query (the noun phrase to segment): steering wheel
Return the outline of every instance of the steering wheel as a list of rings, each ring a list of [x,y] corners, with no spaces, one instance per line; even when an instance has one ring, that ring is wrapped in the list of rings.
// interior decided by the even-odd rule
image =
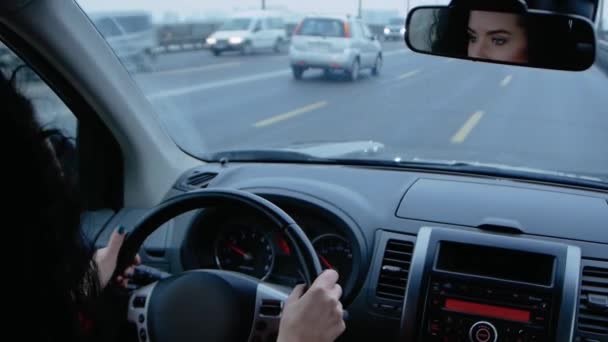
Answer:
[[[130,297],[128,304],[128,319],[137,326],[139,340],[143,342],[194,341],[264,341],[277,335],[283,304],[292,289],[262,282],[256,278],[236,272],[217,270],[194,270],[171,276],[135,290]],[[293,219],[281,209],[265,199],[251,193],[235,190],[203,189],[176,196],[158,205],[140,221],[128,235],[120,251],[115,275],[121,274],[132,261],[147,237],[169,220],[181,214],[197,209],[226,205],[242,205],[254,210],[271,220],[277,230],[284,233],[292,245],[301,268],[305,282],[309,286],[322,270],[318,257],[310,241]]]

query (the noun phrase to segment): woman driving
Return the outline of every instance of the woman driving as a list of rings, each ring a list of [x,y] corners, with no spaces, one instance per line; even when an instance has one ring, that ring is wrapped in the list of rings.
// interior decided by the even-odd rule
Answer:
[[[524,15],[525,11],[525,4],[515,0],[505,0],[491,3],[492,9],[487,9],[489,5],[477,0],[456,0],[451,2],[451,9],[447,11],[438,11],[430,38],[432,47],[434,53],[520,64],[527,64],[530,60],[530,34],[527,21]]]
[[[528,34],[524,16],[512,13],[493,12],[474,10],[469,13],[469,20],[467,29],[468,37],[468,47],[467,49],[468,57],[475,58],[523,64],[528,63]]]
[[[0,72],[0,101],[2,108],[0,118],[3,129],[2,144],[5,148],[4,167],[8,182],[4,185],[5,204],[4,221],[13,223],[6,239],[18,245],[20,256],[12,264],[15,269],[11,276],[19,281],[14,296],[19,299],[14,308],[9,309],[10,314],[25,323],[35,320],[35,326],[27,332],[28,339],[40,341],[62,341],[104,340],[105,335],[102,331],[105,318],[100,316],[100,309],[110,297],[104,295],[105,289],[112,286],[126,286],[133,268],[128,268],[124,274],[112,279],[120,249],[125,237],[125,231],[122,227],[113,232],[107,247],[95,251],[90,243],[83,236],[80,226],[81,207],[75,186],[63,170],[61,161],[37,121],[33,107],[27,99],[15,90],[11,82]],[[301,285],[295,288],[286,303],[281,320],[278,340],[294,342],[305,341],[334,341],[345,329],[342,306],[339,300],[343,291],[337,283],[338,275],[334,270],[329,270],[320,275],[307,292]],[[140,260],[136,258],[132,265],[138,264]]]

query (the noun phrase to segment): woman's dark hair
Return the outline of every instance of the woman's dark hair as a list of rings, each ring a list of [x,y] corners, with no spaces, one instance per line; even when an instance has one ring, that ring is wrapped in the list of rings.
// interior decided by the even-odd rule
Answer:
[[[0,72],[0,120],[2,129],[3,164],[5,185],[2,190],[5,199],[3,220],[10,223],[10,228],[5,230],[8,236],[6,241],[18,248],[17,253],[8,261],[15,270],[9,276],[16,285],[15,295],[19,300],[14,310],[4,310],[8,313],[31,323],[30,329],[21,333],[29,340],[54,341],[71,341],[82,340],[80,316],[87,311],[88,300],[98,294],[100,289],[96,268],[92,258],[93,250],[86,242],[79,227],[81,210],[73,183],[65,176],[49,142],[48,137],[37,122],[32,104],[14,88],[4,75]]]

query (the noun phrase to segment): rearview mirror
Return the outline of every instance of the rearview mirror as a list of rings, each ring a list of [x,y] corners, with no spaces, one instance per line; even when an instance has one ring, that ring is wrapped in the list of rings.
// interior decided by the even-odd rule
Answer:
[[[537,11],[508,12],[485,9],[480,10],[460,7],[427,6],[415,8],[409,13],[406,24],[406,41],[409,48],[419,53],[494,63],[518,65],[550,69],[580,71],[588,69],[595,62],[595,36],[593,24],[583,17]]]

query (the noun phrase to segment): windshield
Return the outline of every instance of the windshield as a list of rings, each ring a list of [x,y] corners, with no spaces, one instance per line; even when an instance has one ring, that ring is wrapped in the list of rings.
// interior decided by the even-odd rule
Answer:
[[[100,18],[93,21],[99,31],[106,39],[121,35],[120,29],[112,18]]]
[[[297,35],[324,36],[329,37],[344,37],[344,22],[339,20],[332,19],[312,18],[303,20],[301,27],[296,31]]]
[[[117,23],[123,28],[126,33],[135,33],[144,31],[152,29],[152,26],[147,16],[120,16],[116,18]]]
[[[319,0],[223,0],[211,1],[77,0],[82,8],[94,19],[98,13],[146,12],[155,33],[151,39],[131,38],[127,35],[108,42],[155,109],[149,119],[160,121],[177,145],[186,153],[202,160],[212,161],[229,152],[232,160],[246,158],[237,151],[248,151],[248,160],[263,160],[272,152],[273,159],[283,158],[282,152],[298,152],[289,157],[308,155],[336,160],[357,160],[362,163],[411,161],[458,162],[473,165],[488,165],[508,172],[514,168],[567,177],[608,182],[608,0],[596,11],[587,6],[592,2],[581,0],[579,15],[597,13],[594,19],[598,41],[597,61],[594,66],[582,72],[568,72],[484,63],[419,54],[409,50],[401,37],[385,35],[387,23],[404,25],[408,8],[425,5],[447,4],[447,1],[399,0],[362,1],[342,0],[323,1]],[[106,38],[120,33],[116,26],[135,31],[147,26],[146,19],[128,20],[102,18],[94,22]],[[255,31],[246,37],[232,35],[223,31],[246,30],[254,27]],[[505,38],[493,43],[507,43]]]
[[[239,31],[248,30],[250,26],[252,20],[247,18],[235,18],[237,19],[232,19],[225,22],[225,24],[221,26],[220,30],[223,31]]]

